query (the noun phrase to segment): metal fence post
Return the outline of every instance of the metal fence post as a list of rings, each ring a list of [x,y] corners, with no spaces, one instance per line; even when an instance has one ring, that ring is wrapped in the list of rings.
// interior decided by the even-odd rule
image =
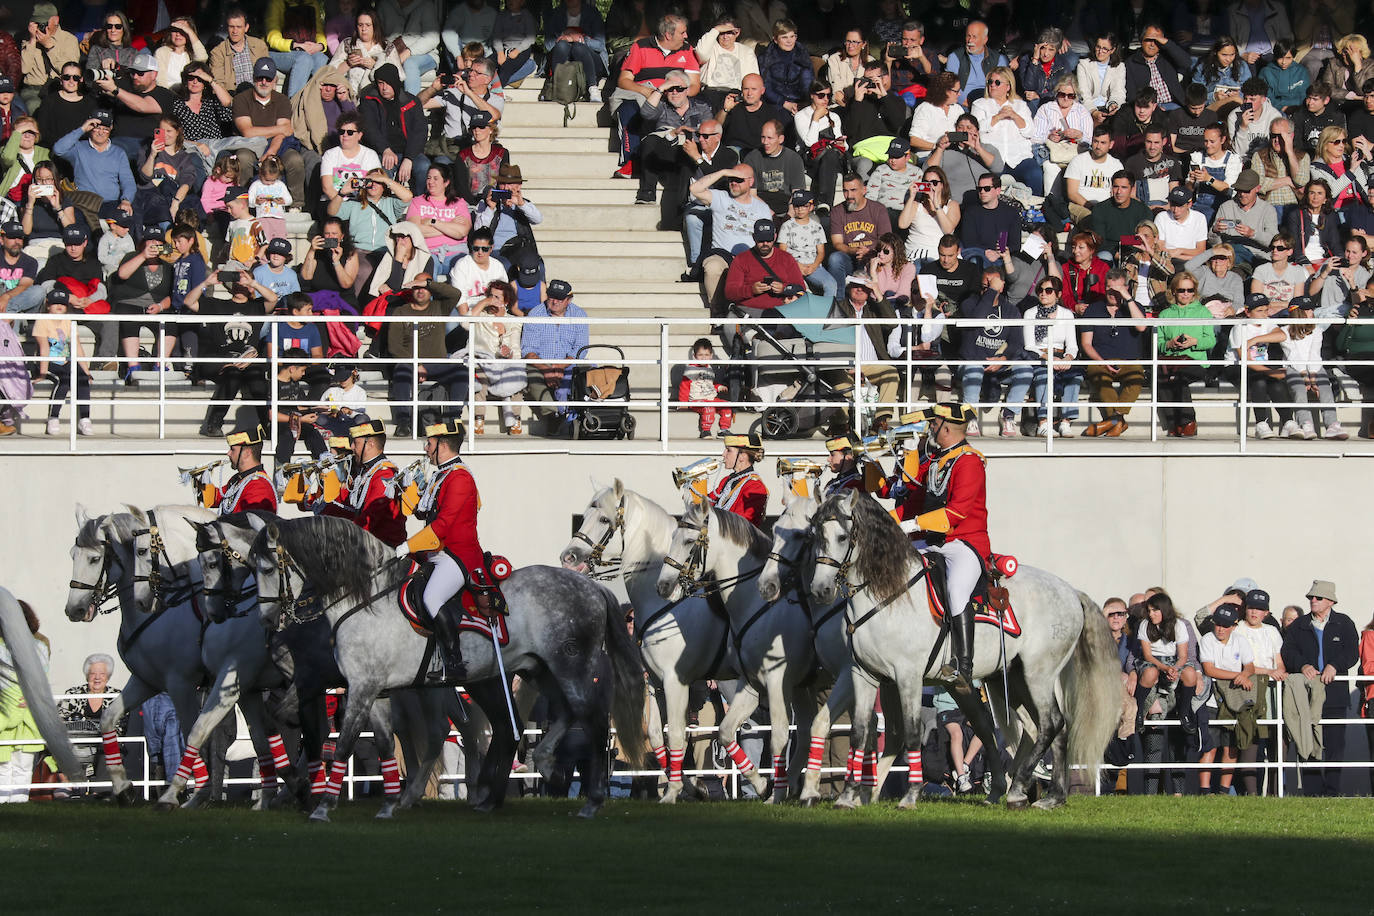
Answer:
[[[1150,419],[1150,439],[1152,443],[1157,443],[1159,425],[1158,414],[1160,397],[1159,384],[1159,326],[1153,326],[1150,330],[1151,343],[1150,360],[1150,374],[1151,396],[1149,405]]]
[[[269,316],[268,328],[270,349],[269,353],[268,376],[270,405],[269,412],[269,428],[263,432],[271,435],[274,450],[277,448],[280,431],[278,417],[280,407],[279,402],[279,388],[278,384],[279,370],[280,348],[277,344],[276,330],[278,324],[274,316]]]
[[[412,434],[413,438],[419,438],[421,431],[419,427],[419,411],[418,406],[420,385],[418,352],[419,346],[419,327],[418,322],[412,325],[412,355],[411,360],[412,390],[410,399],[411,403],[411,420]]]
[[[669,358],[669,324],[663,321],[660,325],[660,381],[659,386],[660,438],[661,450],[665,453],[669,451],[669,398],[671,379],[671,366]]]
[[[1240,375],[1238,383],[1238,394],[1239,452],[1243,454],[1247,451],[1247,433],[1248,429],[1247,416],[1249,348],[1244,344],[1239,348],[1240,368]]]
[[[467,345],[465,353],[465,368],[467,379],[465,402],[462,409],[470,421],[465,424],[466,444],[470,455],[475,447],[475,435],[477,411],[475,370],[475,354],[476,346],[474,325],[469,321],[468,326]],[[485,402],[482,410],[485,415]]]
[[[71,323],[71,337],[68,343],[68,352],[69,390],[68,397],[71,409],[69,415],[70,424],[69,435],[69,451],[73,452],[77,451],[77,425],[79,421],[78,410],[78,355],[80,348],[79,328],[74,319]]]
[[[166,328],[166,318],[160,316],[157,324],[158,332],[155,336],[154,344],[158,379],[158,440],[166,439],[166,380],[167,368],[162,358],[165,347]]]

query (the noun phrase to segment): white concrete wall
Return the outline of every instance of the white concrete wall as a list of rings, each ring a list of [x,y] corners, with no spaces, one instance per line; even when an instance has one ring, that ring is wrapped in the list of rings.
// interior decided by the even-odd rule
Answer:
[[[1293,602],[1305,607],[1304,592],[1313,577],[1334,579],[1343,600],[1339,607],[1363,627],[1374,608],[1374,564],[1368,564],[1369,519],[1374,513],[1374,489],[1365,482],[1374,465],[1362,459],[1199,457],[1097,459],[1064,457],[992,460],[989,468],[993,548],[1056,572],[1100,600],[1162,583],[1186,609],[1207,602],[1239,576],[1251,576],[1272,593],[1276,606]],[[187,491],[177,483],[177,465],[199,463],[190,456],[68,457],[0,455],[0,480],[5,481],[0,528],[0,584],[35,605],[54,650],[52,680],[59,688],[80,682],[80,664],[89,651],[114,651],[116,614],[87,625],[69,623],[62,613],[71,572],[68,553],[75,533],[74,507],[79,501],[95,512],[115,511],[123,502],[144,506],[188,501]],[[584,508],[592,493],[592,477],[606,483],[618,472],[627,485],[667,504],[675,498],[669,472],[676,462],[663,457],[529,456],[476,457],[472,463],[482,495],[481,534],[489,549],[507,554],[516,564],[553,563],[570,536],[570,517]],[[780,486],[774,486],[773,510],[780,508]]]

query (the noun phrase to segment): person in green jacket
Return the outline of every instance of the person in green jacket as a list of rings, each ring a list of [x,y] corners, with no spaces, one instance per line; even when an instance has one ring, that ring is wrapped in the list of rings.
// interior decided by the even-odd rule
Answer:
[[[36,739],[36,743],[19,745],[0,743],[0,804],[24,802],[28,801],[35,759],[44,749],[44,743],[25,701],[22,691],[17,681],[0,673],[0,742],[19,741],[31,738]],[[14,671],[9,651],[4,641],[0,638],[0,671]],[[46,665],[46,655],[40,643],[40,654]]]
[[[8,195],[17,203],[23,200],[22,192],[17,198],[9,192],[20,184],[24,175],[31,175],[36,164],[52,159],[48,148],[38,145],[39,133],[37,122],[30,116],[22,116],[15,121],[10,137],[0,152],[0,171],[4,172],[0,183],[0,194]]]
[[[1337,337],[1336,350],[1344,359],[1374,361],[1374,324],[1352,324],[1349,319],[1374,318],[1374,306],[1362,306],[1357,299],[1350,307],[1346,321]],[[1362,401],[1366,404],[1374,404],[1374,365],[1347,365],[1342,367],[1343,371],[1355,379],[1360,388]],[[1374,408],[1366,407],[1362,412],[1359,434],[1362,438],[1374,438]],[[1363,308],[1369,308],[1370,316],[1362,315]]]
[[[1215,343],[1215,329],[1211,325],[1197,323],[1211,319],[1210,311],[1198,301],[1198,282],[1192,273],[1184,271],[1175,274],[1169,284],[1167,297],[1170,304],[1159,313],[1159,318],[1168,323],[1157,328],[1157,347],[1161,359],[1168,361],[1160,366],[1157,395],[1158,401],[1175,406],[1160,407],[1159,412],[1168,436],[1191,438],[1197,434],[1196,414],[1192,406],[1189,386],[1204,379],[1208,355]]]

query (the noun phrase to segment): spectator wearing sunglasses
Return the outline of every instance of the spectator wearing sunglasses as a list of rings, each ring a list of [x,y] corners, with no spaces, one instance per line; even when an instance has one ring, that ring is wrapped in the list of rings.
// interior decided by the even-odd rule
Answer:
[[[347,188],[351,188],[353,180],[365,177],[369,172],[382,166],[376,151],[362,145],[362,126],[360,116],[355,112],[345,112],[335,123],[335,131],[339,141],[339,145],[326,151],[322,157],[320,174],[323,191],[326,198],[332,200]]]
[[[131,45],[132,37],[128,20],[123,12],[105,12],[102,25],[90,35],[90,45],[85,62],[85,69],[114,69],[127,66],[133,61],[139,50]]]
[[[36,115],[41,136],[51,138],[60,137],[83,124],[98,107],[96,99],[86,89],[83,79],[83,72],[79,63],[72,62],[62,65],[60,74],[53,87],[45,95]]]

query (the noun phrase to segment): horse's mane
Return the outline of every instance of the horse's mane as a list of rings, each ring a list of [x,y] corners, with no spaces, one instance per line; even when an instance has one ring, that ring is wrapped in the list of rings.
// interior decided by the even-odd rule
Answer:
[[[708,509],[721,535],[730,543],[745,549],[750,556],[757,558],[766,557],[771,548],[771,539],[743,517],[731,512],[710,506],[703,502],[694,504],[685,514],[695,524],[705,523]]]
[[[830,496],[820,506],[813,517],[813,526],[818,526],[821,521],[841,516],[844,502],[849,500],[852,517],[850,536],[854,538],[854,560],[855,584],[864,583],[877,601],[886,601],[907,588],[908,564],[918,559],[910,542],[897,524],[872,496],[849,490]]]
[[[392,551],[382,541],[349,520],[330,516],[319,516],[278,521],[275,525],[279,541],[305,576],[321,594],[349,597],[365,597],[373,592],[374,586],[389,583],[373,583],[379,567],[392,556]],[[263,531],[254,542],[254,550],[259,550],[271,527]],[[398,562],[388,577],[399,577],[406,567]]]
[[[112,541],[123,542],[131,540],[140,526],[146,523],[146,518],[139,512],[130,507],[131,511],[126,513],[118,513],[90,518],[83,523],[76,536],[76,546],[86,549],[101,549],[104,545],[101,532],[106,524],[110,525],[113,531]]]

